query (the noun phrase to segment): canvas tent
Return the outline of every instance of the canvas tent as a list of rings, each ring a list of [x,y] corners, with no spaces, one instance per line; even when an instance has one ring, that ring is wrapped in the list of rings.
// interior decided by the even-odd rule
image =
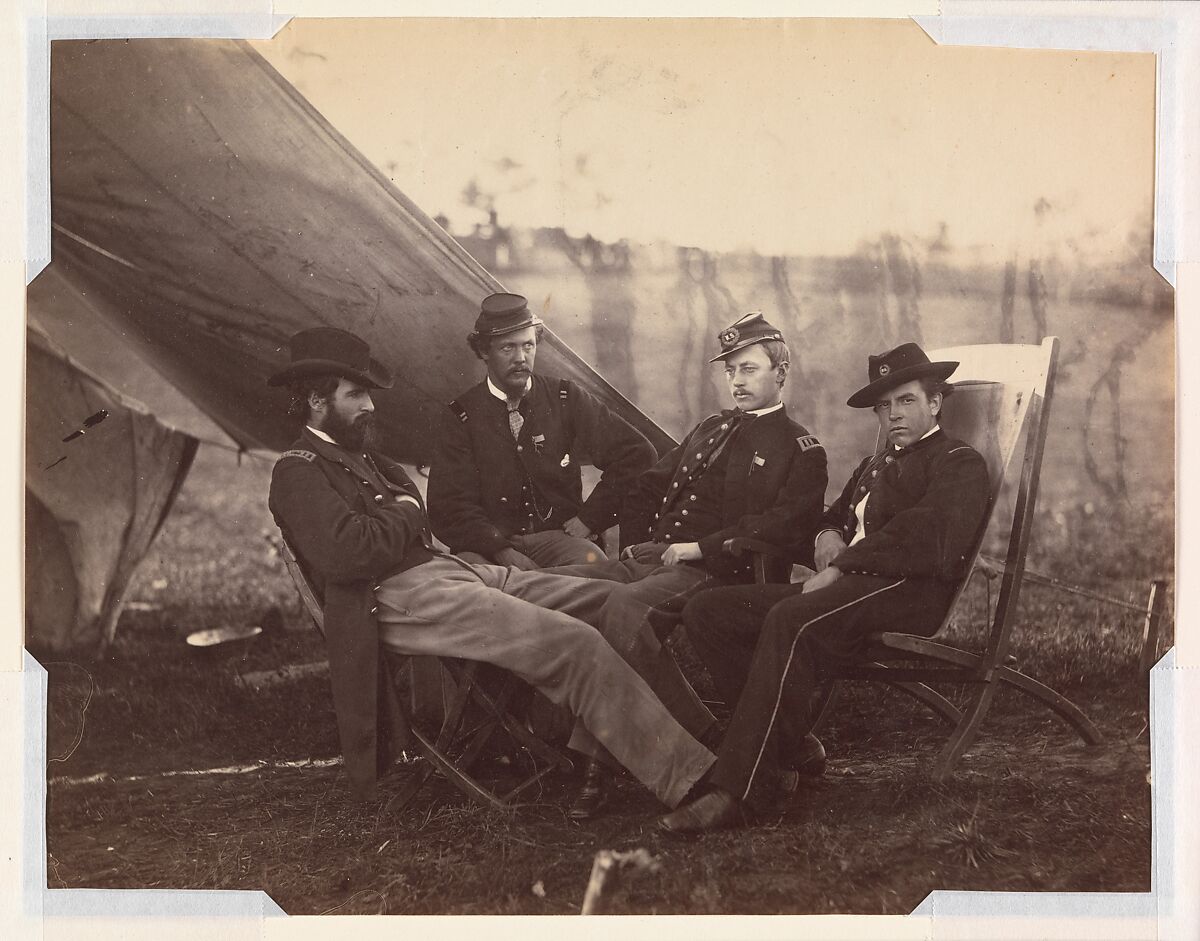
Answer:
[[[73,362],[39,330],[32,326],[27,333],[26,485],[25,494],[26,544],[26,599],[28,636],[40,647],[63,649],[112,639],[124,593],[138,563],[160,527],[191,464],[197,445],[197,439],[168,427]],[[63,442],[90,418],[95,423],[74,440]]]
[[[43,275],[84,299],[88,316],[99,317],[242,448],[282,449],[293,435],[281,398],[267,390],[264,379],[287,360],[287,337],[306,326],[333,325],[359,333],[397,377],[396,387],[376,397],[384,450],[411,463],[428,461],[447,402],[476,380],[480,368],[465,344],[481,297],[502,287],[366,160],[247,44],[220,40],[55,41],[51,69],[51,161],[53,262]],[[548,330],[539,357],[539,370],[571,378],[606,402],[661,448],[672,443],[667,435]],[[30,595],[30,634],[40,629]],[[77,575],[91,563],[75,560]]]
[[[478,377],[478,365],[465,344],[481,297],[502,287],[346,141],[248,45],[238,42],[143,40],[54,43],[51,81],[51,142],[53,266],[88,295],[102,315],[120,324],[163,373],[243,446],[281,449],[291,439],[281,400],[266,393],[263,379],[286,360],[286,339],[299,329],[327,323],[361,334],[399,380],[378,402],[386,450],[409,461],[426,461],[446,404]],[[545,372],[568,376],[607,401],[661,447],[665,434],[550,332],[539,361]]]

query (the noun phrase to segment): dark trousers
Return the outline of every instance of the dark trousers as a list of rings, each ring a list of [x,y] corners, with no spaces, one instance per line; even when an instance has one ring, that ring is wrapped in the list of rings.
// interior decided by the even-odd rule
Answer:
[[[954,593],[954,585],[932,579],[846,575],[826,588],[803,595],[801,585],[757,585],[712,588],[696,594],[687,604],[682,615],[690,642],[706,666],[716,687],[735,712],[708,781],[751,803],[778,768],[785,766],[813,724],[810,707],[819,671],[824,664],[847,664],[862,661],[871,632],[894,631],[929,636],[936,632]]]

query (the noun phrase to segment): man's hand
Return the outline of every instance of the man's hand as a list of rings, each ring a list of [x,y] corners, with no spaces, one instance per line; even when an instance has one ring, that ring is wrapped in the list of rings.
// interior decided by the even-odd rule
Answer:
[[[803,584],[802,593],[809,593],[829,586],[842,577],[842,572],[837,566],[829,565],[816,575],[811,578]]]
[[[839,554],[846,549],[846,545],[840,534],[833,530],[825,530],[818,535],[815,545],[815,555],[814,559],[816,571],[823,572]]]
[[[497,564],[525,571],[537,570],[538,566],[534,561],[513,547],[506,547],[496,552],[495,559]]]
[[[590,539],[592,534],[588,526],[576,516],[570,519],[563,524],[562,529],[567,535],[577,538],[584,539]]]
[[[663,565],[669,566],[688,561],[694,561],[702,558],[702,553],[698,542],[671,544],[662,555],[661,560]]]
[[[622,558],[628,558],[643,564],[660,564],[663,554],[668,548],[668,544],[651,542],[646,542],[627,547],[622,553]]]

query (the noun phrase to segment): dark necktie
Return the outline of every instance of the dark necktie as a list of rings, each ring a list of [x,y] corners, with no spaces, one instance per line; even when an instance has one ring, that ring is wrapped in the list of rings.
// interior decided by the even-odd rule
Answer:
[[[520,402],[514,403],[507,400],[508,416],[509,426],[514,439],[518,439],[519,435],[524,423],[524,419],[519,410]]]
[[[721,412],[722,424],[729,426],[715,436],[711,449],[703,458],[702,466],[707,467],[712,465],[720,454],[732,439],[739,428],[744,424],[757,418],[739,409],[732,409]]]

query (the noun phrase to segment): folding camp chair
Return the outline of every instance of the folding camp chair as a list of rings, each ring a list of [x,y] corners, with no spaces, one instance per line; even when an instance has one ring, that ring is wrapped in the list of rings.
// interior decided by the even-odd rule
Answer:
[[[519,702],[528,700],[529,689],[516,676],[479,662],[446,657],[407,656],[383,650],[387,675],[399,691],[407,668],[407,696],[400,697],[401,738],[412,743],[425,762],[405,788],[388,802],[388,810],[400,809],[410,801],[434,772],[442,774],[449,782],[473,800],[494,807],[512,806],[517,798],[554,769],[571,771],[571,761],[528,729],[515,714]],[[470,773],[494,734],[502,729],[533,759],[534,772],[503,794],[497,794]],[[279,551],[306,609],[318,630],[324,636],[323,608],[313,588],[286,539],[280,534]],[[472,722],[467,704],[474,703],[483,719]],[[435,735],[422,730],[421,725],[441,722]],[[486,682],[492,673],[498,682]],[[537,758],[545,763],[538,769]]]
[[[945,400],[939,422],[948,435],[970,443],[986,460],[992,488],[987,526],[981,528],[972,557],[972,567],[960,585],[937,634],[944,632],[975,567],[989,525],[1007,542],[998,598],[981,652],[963,650],[937,638],[890,632],[884,626],[872,638],[863,664],[833,668],[828,674],[833,681],[817,709],[816,729],[829,717],[836,693],[836,680],[878,680],[906,692],[931,708],[955,728],[933,767],[934,780],[945,780],[974,739],[1000,685],[1007,684],[1034,698],[1068,722],[1088,745],[1100,744],[1101,736],[1080,709],[1052,689],[1006,663],[1033,518],[1058,354],[1058,338],[1048,337],[1039,345],[987,345],[950,348],[928,352],[932,361],[958,361],[960,365],[952,377],[956,391]],[[974,688],[964,710],[960,710],[926,684],[963,684]],[[1022,453],[1016,496],[1011,504],[1000,500],[1015,454]],[[736,549],[760,552],[770,548],[762,544],[742,542]],[[895,661],[918,661],[919,666],[894,666]]]

